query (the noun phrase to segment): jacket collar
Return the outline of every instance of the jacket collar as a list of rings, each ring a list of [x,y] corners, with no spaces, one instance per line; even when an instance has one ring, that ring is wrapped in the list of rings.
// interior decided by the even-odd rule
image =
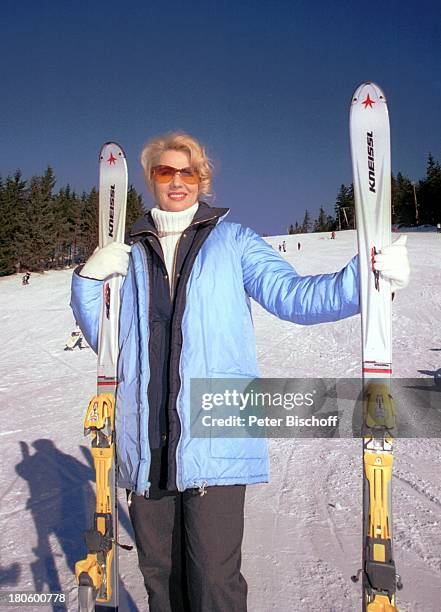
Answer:
[[[198,225],[213,220],[217,221],[226,216],[229,212],[229,208],[218,208],[209,206],[207,203],[200,201],[199,206],[197,210],[190,226],[197,223]],[[130,232],[130,237],[138,236],[142,234],[151,232],[156,234],[157,230],[150,211],[148,211],[145,216],[140,219],[135,223]]]

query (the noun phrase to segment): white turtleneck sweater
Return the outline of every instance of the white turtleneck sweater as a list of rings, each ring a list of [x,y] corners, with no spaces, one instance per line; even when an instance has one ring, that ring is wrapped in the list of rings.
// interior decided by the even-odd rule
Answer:
[[[175,278],[175,260],[178,242],[183,232],[191,223],[200,203],[196,202],[194,205],[182,211],[176,212],[162,210],[158,207],[151,209],[151,214],[158,232],[168,274],[170,289],[170,294],[172,298]]]

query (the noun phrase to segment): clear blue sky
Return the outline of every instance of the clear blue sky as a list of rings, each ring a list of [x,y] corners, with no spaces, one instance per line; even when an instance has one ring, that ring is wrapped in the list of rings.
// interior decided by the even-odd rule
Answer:
[[[291,0],[157,1],[27,1],[3,0],[0,33],[1,81],[0,114],[1,129],[0,172],[3,176],[21,167],[25,177],[43,172],[48,163],[54,167],[59,187],[69,183],[79,192],[97,183],[97,155],[103,141],[117,140],[127,152],[130,180],[147,198],[138,157],[143,144],[152,136],[174,129],[186,130],[205,143],[215,163],[216,205],[231,207],[231,219],[271,234],[285,233],[288,224],[303,220],[305,208],[315,217],[321,204],[331,213],[339,186],[352,181],[348,129],[349,100],[356,86],[367,79],[377,82],[388,96],[392,136],[392,166],[415,179],[423,178],[428,152],[441,161],[441,22],[439,1],[403,1],[337,2]]]

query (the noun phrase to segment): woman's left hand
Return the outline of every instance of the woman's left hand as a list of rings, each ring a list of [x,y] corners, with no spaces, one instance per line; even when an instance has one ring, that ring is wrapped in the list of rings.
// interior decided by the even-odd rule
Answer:
[[[398,238],[392,245],[384,248],[374,256],[374,269],[380,272],[383,277],[391,282],[391,291],[394,292],[407,286],[409,282],[410,274],[410,270],[407,247],[406,246],[407,236],[403,235]]]

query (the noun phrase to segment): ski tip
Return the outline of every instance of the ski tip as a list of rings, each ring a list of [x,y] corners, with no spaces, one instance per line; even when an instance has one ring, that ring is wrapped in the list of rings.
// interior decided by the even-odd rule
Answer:
[[[361,106],[366,110],[375,108],[378,103],[386,103],[387,101],[384,93],[380,86],[373,82],[367,81],[358,86],[354,92],[351,102],[351,106]]]
[[[125,153],[121,146],[114,142],[106,142],[102,147],[99,156],[99,161],[101,162],[106,161],[111,165],[115,164],[118,159],[126,159]]]

